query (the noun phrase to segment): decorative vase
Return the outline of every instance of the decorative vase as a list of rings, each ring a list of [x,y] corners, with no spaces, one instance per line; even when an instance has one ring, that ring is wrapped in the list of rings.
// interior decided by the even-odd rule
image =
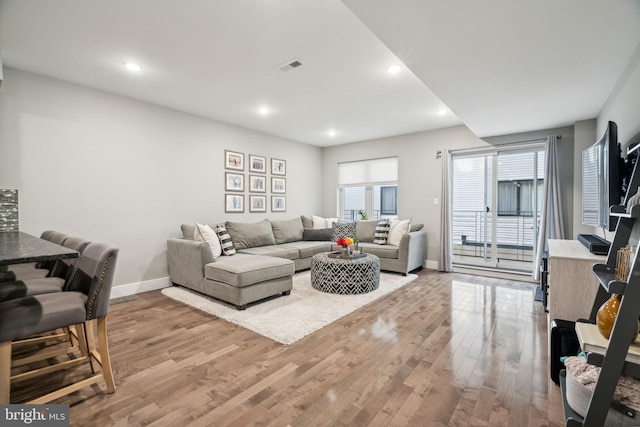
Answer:
[[[631,213],[631,210],[633,206],[640,204],[640,187],[639,187],[637,192],[632,196],[628,199],[626,209],[627,213]]]
[[[620,306],[622,295],[616,294],[612,294],[610,298],[601,306],[597,313],[596,320],[598,331],[607,339],[609,339],[618,313]],[[636,321],[636,327],[631,341],[634,341],[638,335],[638,325]]]

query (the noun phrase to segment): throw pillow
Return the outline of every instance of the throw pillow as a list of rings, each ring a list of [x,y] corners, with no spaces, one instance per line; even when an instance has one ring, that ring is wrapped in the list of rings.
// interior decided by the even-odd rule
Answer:
[[[312,216],[312,227],[313,229],[317,229],[332,228],[332,224],[336,222],[338,222],[339,218],[325,218],[313,215]]]
[[[411,219],[401,220],[402,221],[394,220],[392,221],[390,226],[388,238],[388,244],[396,246],[399,246],[401,240],[403,235],[409,232],[410,227],[411,223]]]
[[[230,256],[236,254],[236,250],[229,234],[224,225],[219,225],[215,227],[215,231],[218,236],[221,245],[222,253],[225,255]]]
[[[197,223],[196,222],[193,240],[207,243],[211,249],[212,253],[214,259],[218,258],[222,253],[222,248],[217,234],[209,225],[205,225]]]
[[[336,241],[341,238],[355,238],[356,234],[356,222],[346,222],[342,223],[336,222],[332,224],[332,241]]]
[[[375,232],[373,243],[380,245],[386,245],[388,237],[389,232],[390,224],[389,220],[385,219],[379,221],[376,227]]]
[[[304,229],[303,236],[303,241],[332,241],[332,229]]]

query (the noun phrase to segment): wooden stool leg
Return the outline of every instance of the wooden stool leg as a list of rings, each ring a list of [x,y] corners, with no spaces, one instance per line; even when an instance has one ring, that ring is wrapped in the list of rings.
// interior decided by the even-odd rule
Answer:
[[[86,334],[84,324],[80,324],[69,327],[69,332],[73,328],[77,343],[78,346],[83,357],[84,356],[90,356],[88,346],[88,341],[85,334]],[[95,374],[96,371],[92,363],[92,369]],[[71,332],[69,336],[73,336]]]
[[[10,341],[0,343],[0,404],[10,404],[11,370],[11,352],[12,346]]]
[[[86,343],[91,366],[92,372],[96,373],[101,371],[101,362],[99,353],[96,347],[96,342],[94,330],[95,329],[94,325],[96,324],[95,318],[87,321],[80,325],[76,325],[76,330],[78,333],[81,329],[83,332],[83,338]]]
[[[104,378],[106,383],[108,392],[110,393],[114,393],[116,389],[115,381],[113,375],[111,366],[108,346],[107,327],[107,316],[97,319],[97,327],[99,350],[101,357],[102,366]]]

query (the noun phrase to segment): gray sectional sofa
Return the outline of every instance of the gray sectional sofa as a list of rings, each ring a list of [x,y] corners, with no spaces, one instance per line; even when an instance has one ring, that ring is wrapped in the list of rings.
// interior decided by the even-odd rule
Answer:
[[[292,277],[295,272],[310,268],[312,256],[319,253],[339,250],[332,238],[330,229],[312,231],[310,219],[303,216],[284,221],[265,220],[254,223],[226,222],[225,225],[237,251],[235,255],[229,256],[223,255],[215,259],[208,244],[194,240],[195,224],[182,224],[183,238],[172,238],[168,240],[168,261],[170,278],[172,282],[235,305],[239,309],[245,309],[247,304],[275,295],[291,293]],[[356,225],[356,236],[363,251],[380,257],[381,270],[406,274],[413,270],[422,268],[425,258],[427,234],[418,226],[412,226],[413,230],[403,235],[398,246],[373,244],[376,221],[358,221]]]

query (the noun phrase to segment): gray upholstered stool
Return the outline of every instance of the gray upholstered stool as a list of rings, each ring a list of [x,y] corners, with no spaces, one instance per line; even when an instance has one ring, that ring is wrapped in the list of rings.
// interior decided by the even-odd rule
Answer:
[[[321,253],[313,256],[311,262],[311,281],[313,288],[327,293],[346,294],[360,294],[370,292],[378,288],[380,272],[380,262],[378,257],[369,253],[364,257],[351,260],[347,259],[334,258],[330,258],[327,253]]]

